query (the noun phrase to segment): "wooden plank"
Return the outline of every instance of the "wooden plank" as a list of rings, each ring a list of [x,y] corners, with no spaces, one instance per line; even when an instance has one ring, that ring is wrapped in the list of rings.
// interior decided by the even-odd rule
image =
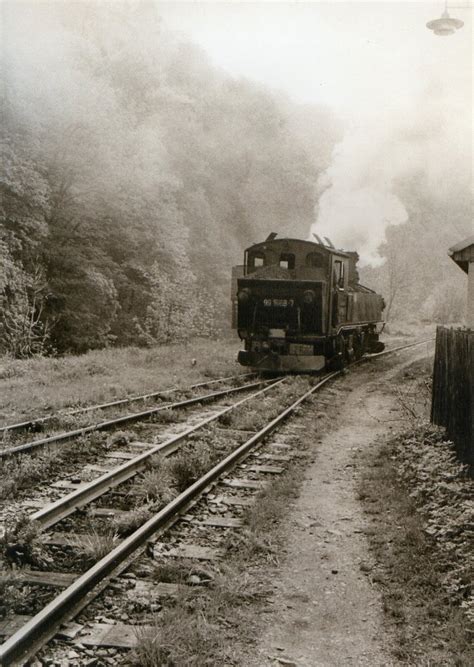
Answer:
[[[71,641],[81,632],[84,627],[84,625],[72,622],[62,625],[56,636],[61,639],[65,639]]]
[[[154,447],[154,443],[149,443],[145,442],[135,441],[136,442],[129,443],[129,445],[128,446],[139,449],[150,449]]]
[[[192,544],[184,544],[168,549],[166,544],[158,542],[154,544],[153,553],[154,558],[170,557],[203,560],[215,560],[220,557],[219,551],[215,549]]]
[[[273,474],[281,474],[285,469],[282,467],[267,465],[253,465],[249,466],[248,470],[258,473]]]
[[[109,472],[114,469],[112,468],[114,467],[105,467],[97,465],[92,464],[89,464],[83,469],[83,473],[88,474],[86,473],[93,472],[97,472],[101,474],[104,474]]]
[[[242,520],[237,518],[231,518],[215,516],[209,516],[199,522],[203,525],[214,527],[234,528],[241,527],[243,524]]]
[[[229,480],[223,480],[223,484],[230,487],[240,489],[250,489],[248,490],[260,489],[264,486],[263,482],[255,480],[243,479],[233,479]]]
[[[105,455],[106,458],[112,458],[117,459],[130,460],[136,457],[138,455],[136,454],[131,452],[119,451],[113,451]]]
[[[20,569],[15,571],[16,576],[22,581],[33,584],[56,587],[65,588],[72,584],[81,574],[75,573],[48,572]],[[7,577],[0,575],[0,581],[8,581]]]
[[[225,496],[222,502],[224,505],[233,506],[249,506],[247,507],[253,506],[254,500],[246,497],[236,496]]]
[[[137,579],[135,582],[135,587],[127,590],[128,596],[134,598],[138,596],[155,600],[158,598],[176,598],[185,587],[186,586],[174,583],[162,582],[154,583],[148,580]]]
[[[226,434],[234,433],[238,435],[248,436],[249,438],[255,435],[256,431],[245,430],[232,428],[228,428],[216,427],[215,431]]]
[[[8,616],[0,621],[0,636],[5,637],[9,637],[22,628],[32,617],[27,615],[14,615],[12,616]]]
[[[93,508],[90,515],[98,517],[113,517],[126,515],[128,513],[127,511],[109,507],[101,507],[97,508]]]
[[[58,480],[50,485],[52,488],[64,490],[75,490],[85,486],[85,483],[81,482],[74,482],[70,480]]]
[[[263,453],[260,458],[271,461],[280,462],[287,462],[291,461],[291,456],[274,454],[271,454]]]
[[[273,443],[269,443],[269,446],[276,449],[281,450],[290,450],[293,448],[289,445],[284,443],[278,442],[271,442]]]
[[[219,495],[211,497],[209,495],[206,499],[208,503],[221,505],[220,504],[225,504],[225,497],[227,497],[223,494],[219,494]]]
[[[52,533],[45,533],[40,536],[40,542],[46,545],[59,546],[73,546],[81,544],[86,536],[85,534],[70,533],[60,532],[56,532]]]
[[[139,625],[135,626],[129,625],[122,623],[110,624],[98,623],[86,628],[75,641],[75,643],[93,647],[116,648],[133,648],[137,643],[137,639],[140,634],[144,632],[152,631],[152,626]]]

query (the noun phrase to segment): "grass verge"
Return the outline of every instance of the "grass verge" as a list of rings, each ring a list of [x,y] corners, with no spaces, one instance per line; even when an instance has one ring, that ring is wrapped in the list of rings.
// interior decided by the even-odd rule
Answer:
[[[27,360],[14,360],[6,357],[0,358],[0,393],[4,398],[0,412],[0,423],[13,423],[23,418],[57,411],[66,408],[93,404],[178,386],[183,387],[212,378],[234,375],[241,372],[241,367],[235,362],[239,344],[237,340],[221,340],[199,339],[186,344],[169,344],[146,349],[133,347],[98,350],[79,356],[66,356],[58,358],[34,358]]]
[[[474,483],[467,477],[465,468],[457,462],[451,445],[443,440],[441,433],[427,426],[412,429],[410,433],[398,436],[365,456],[359,486],[359,494],[370,522],[368,541],[377,566],[368,574],[381,590],[386,621],[396,640],[395,657],[403,663],[411,665],[453,665],[467,667],[474,664],[473,634],[474,608],[472,584],[474,577],[474,564],[472,560],[473,526],[472,492]]]

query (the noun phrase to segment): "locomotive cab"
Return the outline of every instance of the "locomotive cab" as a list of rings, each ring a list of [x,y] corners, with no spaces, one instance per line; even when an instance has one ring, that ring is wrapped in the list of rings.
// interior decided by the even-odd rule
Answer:
[[[233,299],[234,325],[246,348],[239,353],[238,361],[242,364],[256,369],[278,371],[290,370],[301,371],[322,370],[331,359],[337,358],[356,347],[360,350],[373,334],[373,324],[361,319],[361,315],[379,317],[381,310],[381,298],[370,290],[359,285],[356,265],[357,253],[347,253],[319,243],[294,239],[275,239],[272,234],[265,242],[253,245],[245,251],[244,265],[234,272],[234,292]],[[361,304],[367,305],[367,296],[376,298],[380,312],[362,313]],[[354,345],[355,334],[361,339]]]

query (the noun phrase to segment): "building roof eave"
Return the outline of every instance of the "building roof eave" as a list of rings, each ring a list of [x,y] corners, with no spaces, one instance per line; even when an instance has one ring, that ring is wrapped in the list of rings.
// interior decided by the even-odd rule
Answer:
[[[474,244],[474,235],[473,235],[464,240],[459,242],[453,246],[449,248],[448,253],[451,257],[454,253],[459,252]]]

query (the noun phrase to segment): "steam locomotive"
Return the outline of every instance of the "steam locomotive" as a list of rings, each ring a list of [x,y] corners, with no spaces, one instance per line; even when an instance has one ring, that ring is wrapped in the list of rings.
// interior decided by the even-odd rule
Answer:
[[[287,371],[310,372],[327,368],[340,368],[352,360],[359,358],[366,352],[379,352],[385,348],[379,337],[383,325],[382,312],[385,306],[382,296],[360,284],[357,268],[358,254],[336,249],[327,237],[325,243],[316,235],[316,242],[287,238],[277,239],[273,232],[265,241],[251,246],[245,251],[244,265],[233,267],[232,309],[233,325],[246,348],[238,353],[238,363],[256,370],[278,372]]]

